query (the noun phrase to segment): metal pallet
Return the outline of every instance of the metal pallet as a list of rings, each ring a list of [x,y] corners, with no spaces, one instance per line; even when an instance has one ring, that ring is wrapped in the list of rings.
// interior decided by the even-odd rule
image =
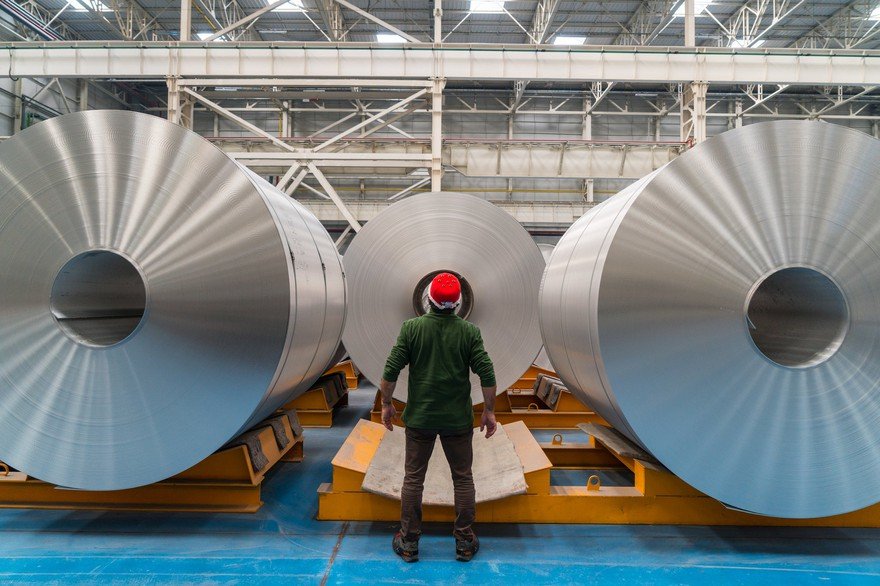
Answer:
[[[520,423],[505,426],[523,464],[528,490],[526,494],[480,504],[477,509],[477,522],[487,523],[645,524],[849,527],[880,527],[880,504],[843,515],[817,519],[786,519],[755,515],[732,509],[690,487],[610,427],[597,425],[584,426],[587,441],[567,444],[558,436],[548,444],[539,444],[524,425]],[[399,501],[365,492],[361,488],[365,473],[385,431],[383,426],[362,420],[333,459],[333,482],[322,484],[318,490],[320,520],[394,521],[399,518]],[[629,469],[633,476],[632,486],[603,486],[596,474],[590,475],[586,483],[580,486],[551,485],[551,471],[553,467],[592,470]],[[453,521],[453,507],[425,506],[423,516],[426,521]],[[747,490],[747,478],[742,489]]]
[[[262,505],[261,485],[266,473],[280,462],[302,462],[304,445],[302,431],[294,412],[284,412],[273,416],[229,443],[226,448],[215,453],[191,468],[169,479],[146,486],[116,491],[90,491],[66,489],[41,481],[0,464],[0,508],[76,509],[160,511],[182,511],[248,513],[257,511]]]
[[[338,371],[332,374],[328,373],[321,377],[307,392],[286,404],[283,409],[290,410],[295,410],[302,426],[307,427],[317,427],[328,428],[332,426],[335,409],[348,406],[348,388],[345,375]]]
[[[345,377],[347,386],[349,390],[354,390],[358,388],[360,372],[355,367],[351,360],[345,360],[326,371],[326,375],[334,374],[338,372],[343,374]]]

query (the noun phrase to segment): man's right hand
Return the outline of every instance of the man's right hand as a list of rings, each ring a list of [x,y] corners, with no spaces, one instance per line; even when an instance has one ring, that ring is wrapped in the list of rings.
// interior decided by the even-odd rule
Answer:
[[[481,418],[481,422],[480,431],[486,430],[486,437],[487,439],[491,437],[495,434],[497,427],[496,417],[494,411],[483,410]]]
[[[393,403],[382,404],[382,422],[388,431],[393,431],[393,421],[397,413]]]

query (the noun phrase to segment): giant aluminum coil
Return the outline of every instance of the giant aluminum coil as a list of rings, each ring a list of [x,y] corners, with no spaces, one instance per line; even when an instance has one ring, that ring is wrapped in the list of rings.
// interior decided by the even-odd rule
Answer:
[[[543,280],[540,307],[542,333],[551,361],[570,389],[615,427],[649,451],[688,484],[734,508],[777,517],[812,518],[854,511],[880,501],[880,234],[880,142],[854,130],[819,122],[782,121],[747,126],[715,137],[629,187],[580,218],[557,244]]]
[[[389,206],[366,224],[352,241],[344,256],[350,299],[344,342],[352,360],[365,377],[377,385],[380,381],[386,360],[404,321],[428,311],[427,290],[433,277],[440,272],[450,272],[462,279],[463,301],[457,313],[479,327],[488,353],[494,364],[499,393],[513,384],[532,364],[542,345],[537,314],[538,291],[545,263],[535,242],[524,228],[504,210],[476,196],[452,192],[438,192],[417,195]],[[406,402],[408,368],[400,374],[394,397]],[[472,399],[475,404],[483,402],[479,379],[472,375]]]
[[[343,343],[340,342],[336,350],[325,368],[325,371],[335,367],[340,363],[344,361],[348,356],[348,352]]]
[[[549,262],[550,257],[555,247],[554,245],[545,243],[539,243],[537,245],[540,251],[545,262]]]
[[[543,345],[537,357],[534,362],[534,365],[545,370],[553,371],[554,369],[545,349]],[[539,243],[538,247],[541,252],[544,259],[545,263],[549,262],[550,257],[555,246],[547,243]]]
[[[319,376],[339,344],[345,316],[345,286],[341,260],[328,233],[309,212],[194,133],[156,117],[129,112],[95,111],[73,114],[43,122],[0,144],[0,459],[37,478],[66,487],[101,490],[124,489],[163,480],[194,465],[305,389]]]

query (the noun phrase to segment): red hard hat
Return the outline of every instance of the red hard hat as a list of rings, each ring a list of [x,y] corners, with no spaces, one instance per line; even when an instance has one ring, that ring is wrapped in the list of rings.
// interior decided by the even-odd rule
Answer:
[[[442,309],[451,309],[457,307],[461,301],[461,288],[459,280],[455,275],[448,273],[439,273],[432,281],[429,290],[429,300],[436,306]]]

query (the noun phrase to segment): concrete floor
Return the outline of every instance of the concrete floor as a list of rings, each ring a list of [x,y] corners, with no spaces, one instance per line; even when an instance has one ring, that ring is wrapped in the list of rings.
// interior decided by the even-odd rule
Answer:
[[[406,565],[389,552],[393,524],[316,522],[318,484],[331,480],[330,460],[357,419],[369,412],[374,391],[362,390],[351,393],[351,406],[340,413],[333,430],[306,430],[305,463],[283,465],[269,476],[264,485],[265,506],[254,515],[87,512],[0,510],[0,583],[245,583],[361,584],[402,583],[490,584],[687,583],[779,584],[828,582],[880,584],[880,530],[796,529],[763,529],[654,526],[478,525],[483,547],[479,555],[470,565],[454,561],[450,526],[429,526],[422,540],[420,563]],[[574,473],[561,473],[553,482],[568,482]],[[604,482],[614,482],[612,474]]]

